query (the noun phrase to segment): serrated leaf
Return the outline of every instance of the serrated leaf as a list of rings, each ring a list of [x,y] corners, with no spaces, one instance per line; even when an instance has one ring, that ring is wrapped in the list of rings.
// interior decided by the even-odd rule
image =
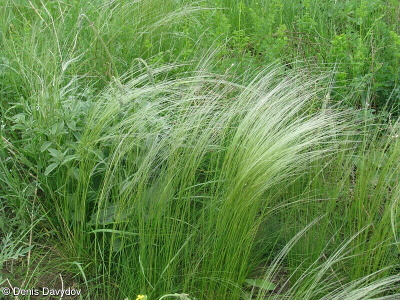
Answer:
[[[58,163],[53,163],[49,165],[46,169],[44,173],[45,176],[47,176],[60,164]]]
[[[274,290],[276,287],[277,286],[273,283],[269,281],[262,279],[246,279],[244,282],[251,286],[266,290]]]

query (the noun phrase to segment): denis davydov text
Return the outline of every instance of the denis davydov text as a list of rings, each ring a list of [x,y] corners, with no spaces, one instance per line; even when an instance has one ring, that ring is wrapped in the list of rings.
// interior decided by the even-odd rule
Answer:
[[[81,290],[68,287],[69,288],[63,289],[56,289],[44,287],[38,288],[25,289],[17,287],[1,287],[0,290],[0,295],[11,296],[57,296],[63,298],[61,297],[68,296],[77,296],[81,295]]]

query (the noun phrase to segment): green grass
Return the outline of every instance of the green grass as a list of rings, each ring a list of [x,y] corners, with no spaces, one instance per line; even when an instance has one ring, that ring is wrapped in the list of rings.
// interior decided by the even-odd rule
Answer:
[[[394,299],[400,298],[399,253],[400,152],[397,84],[398,80],[396,3],[392,1],[349,1],[339,7],[318,1],[307,1],[300,5],[284,1],[259,2],[247,1],[204,1],[193,3],[151,0],[102,2],[18,1],[0,1],[0,93],[1,121],[0,174],[1,284],[31,287],[50,284],[49,273],[59,273],[65,284],[82,287],[83,299],[136,299],[136,295],[146,295],[148,300],[172,297],[186,299]],[[273,290],[246,286],[244,281],[250,278],[276,284]]]
[[[399,99],[398,87],[399,73],[399,5],[398,1],[347,1],[343,2],[314,0],[297,2],[283,0],[265,1],[236,1],[218,0],[220,1],[208,1],[226,9],[218,12],[226,18],[219,17],[220,21],[227,23],[225,27],[230,34],[230,54],[243,56],[241,69],[248,69],[250,64],[256,66],[268,61],[277,59],[290,66],[297,60],[301,60],[303,66],[328,66],[336,71],[334,86],[333,100],[340,102],[344,101],[348,106],[367,107],[374,110],[380,110],[386,105],[398,111]],[[346,98],[351,89],[353,96]]]

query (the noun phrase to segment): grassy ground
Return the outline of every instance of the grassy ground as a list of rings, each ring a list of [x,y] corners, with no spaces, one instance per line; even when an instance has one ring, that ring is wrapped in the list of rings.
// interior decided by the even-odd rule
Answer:
[[[66,296],[72,299],[301,299],[399,299],[400,159],[399,78],[400,38],[398,1],[304,1],[294,4],[290,1],[135,1],[0,1],[0,189],[1,287],[14,288],[14,297],[35,299],[36,295],[24,295],[16,289],[79,289],[82,295]]]

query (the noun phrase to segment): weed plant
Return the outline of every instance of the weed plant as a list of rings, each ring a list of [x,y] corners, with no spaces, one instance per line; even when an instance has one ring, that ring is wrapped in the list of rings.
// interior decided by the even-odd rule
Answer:
[[[348,106],[366,107],[372,110],[382,110],[387,105],[398,110],[399,100],[399,90],[398,86],[399,76],[399,5],[398,1],[385,0],[379,1],[357,1],[335,2],[317,0],[297,2],[283,0],[263,1],[241,0],[242,1],[220,0],[207,2],[220,9],[215,13],[224,25],[220,24],[216,28],[208,31],[215,32],[224,27],[229,34],[224,36],[230,40],[227,52],[221,55],[225,58],[221,63],[223,68],[227,68],[233,63],[240,74],[250,68],[256,69],[264,64],[277,59],[291,67],[294,61],[301,60],[303,66],[323,67],[327,65],[336,70],[333,99],[341,102],[351,89],[354,95],[345,101]]]

